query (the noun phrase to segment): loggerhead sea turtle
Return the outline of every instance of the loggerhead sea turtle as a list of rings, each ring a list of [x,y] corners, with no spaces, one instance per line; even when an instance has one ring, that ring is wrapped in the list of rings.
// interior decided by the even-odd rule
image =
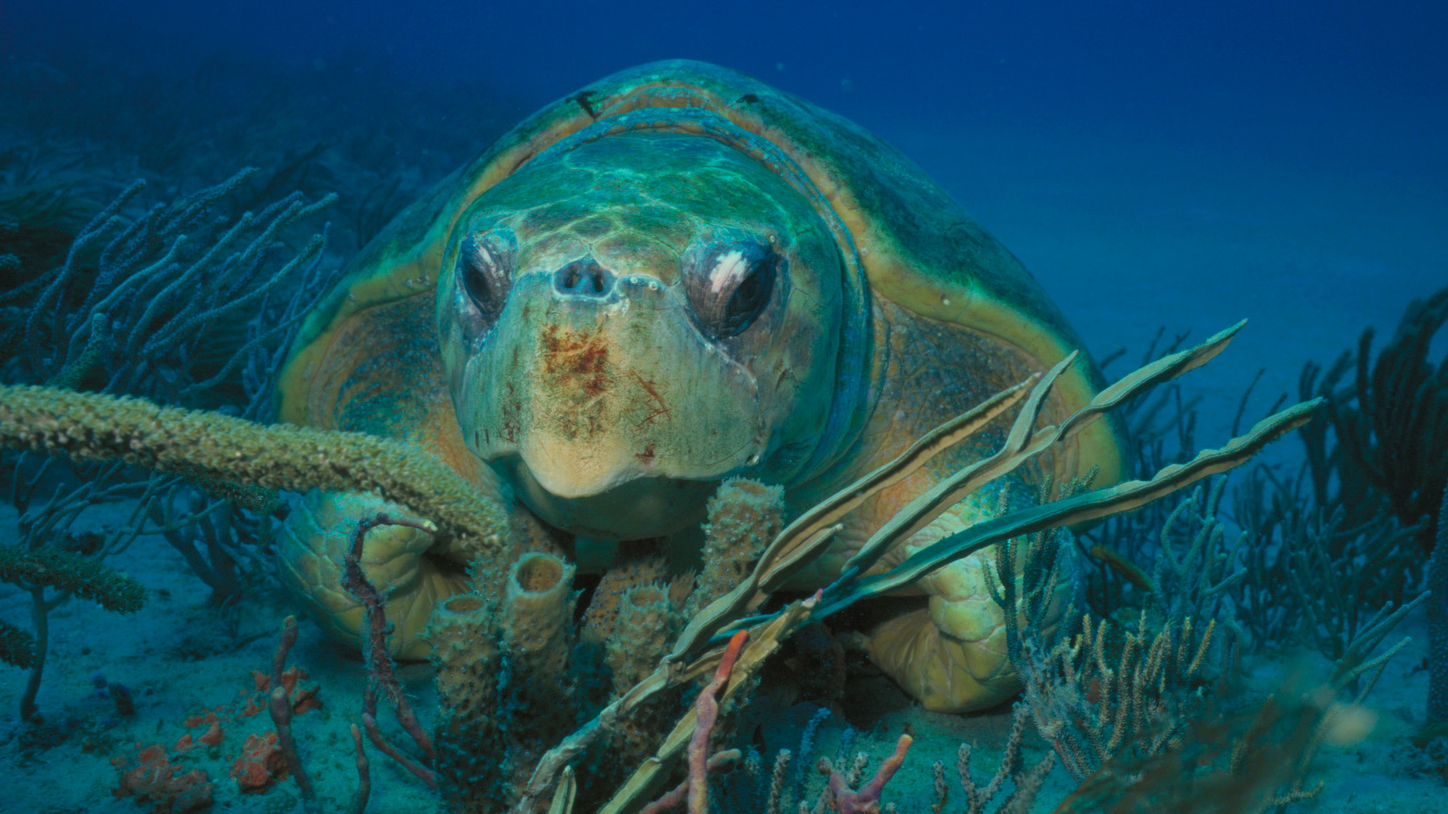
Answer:
[[[721,479],[740,475],[786,486],[787,510],[796,513],[896,455],[918,436],[1001,389],[1057,362],[1081,341],[1023,266],[908,159],[853,123],[741,74],[699,62],[669,60],[620,72],[537,112],[399,216],[364,252],[307,322],[279,382],[280,421],[400,437],[423,445],[487,491],[582,541],[668,537],[687,541]],[[983,551],[923,579],[924,597],[867,632],[871,657],[930,709],[962,711],[993,704],[1019,688],[1004,655],[1003,613],[986,591]],[[355,642],[363,613],[338,584],[343,521],[380,508],[380,497],[312,493],[279,545],[282,579],[324,627]],[[460,552],[420,531],[399,528],[369,536],[364,559],[370,577],[388,587],[395,655],[425,657],[421,631],[433,606],[461,588]],[[986,433],[965,443],[857,509],[829,551],[799,578],[800,587],[824,584],[882,520],[952,469],[994,448],[1000,437]],[[1119,429],[1101,420],[1016,482],[1025,497],[1045,475],[1060,483],[1095,464],[1098,484],[1117,481],[1124,467]],[[887,568],[917,546],[1000,511],[999,493],[969,497],[880,563]],[[1055,422],[1091,399],[1100,377],[1084,356],[1057,383],[1042,420]]]

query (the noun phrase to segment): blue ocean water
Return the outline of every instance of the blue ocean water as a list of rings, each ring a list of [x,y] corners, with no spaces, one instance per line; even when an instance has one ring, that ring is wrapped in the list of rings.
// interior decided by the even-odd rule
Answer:
[[[288,83],[366,120],[368,100],[387,101],[466,83],[473,87],[426,101],[429,115],[475,117],[473,145],[452,144],[455,162],[543,104],[621,68],[657,59],[684,57],[726,64],[848,116],[905,150],[1045,279],[1083,276],[1061,267],[1099,256],[1098,237],[1117,245],[1117,230],[1169,235],[1207,229],[1177,260],[1243,239],[1243,228],[1290,232],[1306,218],[1312,239],[1349,241],[1326,254],[1348,265],[1385,257],[1382,268],[1345,271],[1271,266],[1271,278],[1332,290],[1358,289],[1368,276],[1404,282],[1400,293],[1422,295],[1442,269],[1427,269],[1442,252],[1416,214],[1441,205],[1448,165],[1440,145],[1448,128],[1448,64],[1440,46],[1448,12],[1435,3],[1195,2],[1170,9],[1138,2],[914,3],[735,3],[696,8],[670,3],[350,4],[249,2],[104,4],[64,0],[45,4],[8,4],[0,13],[0,42],[12,66],[32,60],[55,69],[63,88],[97,87],[112,74],[143,76],[160,91],[220,57],[280,73]],[[1118,256],[1110,267],[1170,288],[1174,271]],[[1056,222],[1119,209],[1143,223]],[[1252,260],[1211,256],[1211,273],[1229,275]],[[499,97],[481,117],[471,97],[480,85]],[[1393,318],[1397,307],[1380,301],[1367,313],[1375,323]],[[1234,171],[1275,200],[1229,183]],[[1399,254],[1416,236],[1432,244],[1425,252]],[[1213,205],[1224,198],[1250,204],[1237,214]],[[1052,197],[1041,184],[1078,191],[1068,199]],[[233,87],[231,102],[248,104],[245,87]],[[1340,211],[1346,222],[1323,223],[1328,209]],[[413,115],[422,140],[433,125]],[[198,115],[226,115],[225,103]]]
[[[76,152],[96,185],[94,209],[133,177],[147,177],[161,200],[219,182],[245,164],[272,170],[319,144],[334,158],[287,181],[310,194],[339,191],[345,205],[393,182],[390,215],[532,112],[612,72],[652,60],[689,57],[735,68],[854,120],[910,156],[1024,262],[1100,357],[1123,347],[1134,360],[1160,326],[1199,339],[1246,316],[1252,322],[1228,353],[1186,385],[1203,399],[1198,441],[1209,446],[1226,440],[1239,397],[1262,369],[1249,412],[1260,416],[1282,393],[1294,396],[1303,363],[1331,361],[1371,325],[1385,342],[1408,303],[1448,283],[1448,5],[1428,2],[1005,2],[740,2],[699,6],[674,2],[337,3],[13,1],[0,3],[0,146],[44,155]],[[197,609],[205,594],[168,547],[158,544],[152,560],[113,563],[167,588],[153,613],[105,648],[86,639],[117,618],[74,601],[57,612],[55,652],[39,701],[56,719],[98,717],[89,678],[96,669],[151,690],[155,733],[93,736],[94,747],[45,754],[9,733],[5,773],[57,783],[71,763],[90,773],[84,791],[58,802],[39,794],[0,797],[0,811],[139,810],[135,801],[111,797],[117,770],[87,755],[178,738],[187,712],[222,704],[269,664],[274,628],[288,606],[276,596],[248,609],[244,649],[213,658],[194,684],[168,697],[186,637],[224,624]],[[342,710],[361,694],[360,666],[339,648],[304,643],[298,651]],[[1396,743],[1373,743],[1371,779],[1356,787],[1347,757],[1325,771],[1352,792],[1304,811],[1350,811],[1348,797],[1384,801],[1396,780],[1383,768]],[[1422,711],[1421,648],[1383,679],[1381,716],[1406,722]],[[374,812],[431,803],[399,772],[380,779]],[[338,218],[327,260],[338,265],[357,253],[367,231],[362,214]],[[14,708],[25,673],[0,665],[0,730],[20,732]],[[222,769],[216,795],[234,810],[264,810],[260,797],[238,797]],[[28,599],[0,584],[0,619],[27,620]],[[1300,458],[1299,444],[1284,440],[1267,457],[1289,468]],[[1432,801],[1443,785],[1414,778],[1415,801]],[[351,763],[345,728],[335,730],[335,761]],[[152,651],[172,666],[163,680],[145,669]],[[1442,360],[1448,340],[1438,336],[1429,359]]]

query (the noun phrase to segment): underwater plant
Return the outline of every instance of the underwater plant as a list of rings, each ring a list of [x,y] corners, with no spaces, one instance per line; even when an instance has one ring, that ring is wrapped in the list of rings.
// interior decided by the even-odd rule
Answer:
[[[436,772],[460,810],[531,810],[550,801],[613,799],[598,810],[619,812],[642,802],[703,727],[697,708],[672,724],[696,677],[719,668],[724,640],[738,630],[749,630],[720,691],[724,720],[752,688],[759,665],[799,625],[900,587],[949,559],[1009,540],[1134,507],[1245,461],[1267,441],[1307,421],[1313,406],[1305,403],[1269,419],[1226,447],[1166,465],[1152,478],[1092,492],[1077,483],[1061,500],[1010,514],[940,542],[882,575],[861,576],[894,540],[927,522],[932,512],[1021,465],[1114,406],[1215,356],[1237,329],[1143,366],[1056,427],[1033,428],[1038,412],[1058,370],[1027,381],[919,441],[902,457],[781,529],[779,510],[762,486],[730,483],[712,503],[703,571],[694,589],[664,603],[675,590],[640,561],[633,576],[607,575],[598,592],[613,596],[616,616],[607,625],[589,608],[614,686],[588,698],[587,682],[571,679],[584,695],[526,703],[517,690],[542,691],[558,657],[582,632],[572,632],[569,566],[555,554],[518,550],[499,510],[426,454],[407,445],[356,434],[258,424],[245,418],[52,387],[6,386],[0,390],[0,435],[6,444],[110,464],[140,465],[172,479],[201,483],[254,515],[276,505],[277,490],[332,489],[375,490],[419,516],[478,542],[481,551],[508,551],[486,591],[458,597],[442,606],[433,622],[440,641],[469,642],[462,649],[438,651],[438,680],[446,710],[435,722],[436,757],[403,756],[424,773]],[[791,573],[828,542],[835,521],[869,493],[1014,409],[1018,412],[1004,449],[958,475],[868,543],[842,579],[812,598],[763,615],[759,611]],[[1219,609],[1225,576],[1198,566],[1217,562],[1222,536],[1210,519],[1223,494],[1219,484],[1165,514],[1163,535],[1188,542],[1151,575],[1158,593],[1208,616]],[[1170,624],[1151,642],[1141,638],[1132,648],[1142,655],[1168,650],[1191,657],[1172,668],[1189,687],[1213,634],[1193,636]],[[839,765],[836,793],[864,807],[884,786]],[[603,743],[632,743],[630,760],[649,757],[631,778],[620,774],[625,766],[586,758]],[[1174,751],[1185,743],[1179,726],[1172,730],[1142,729],[1132,736]],[[511,713],[488,719],[499,677],[512,681]],[[479,764],[511,751],[508,771],[487,780],[476,775]],[[552,621],[507,639],[510,618]],[[524,639],[544,644],[535,651],[554,663],[528,666]],[[376,730],[374,706],[357,729],[357,747]],[[209,401],[183,382],[167,392],[180,400]],[[519,607],[551,594],[552,615]],[[208,547],[209,562],[225,568],[213,547],[191,537],[193,555]],[[179,526],[176,514],[152,514],[152,527]],[[684,772],[706,777],[723,766],[721,759]],[[687,615],[666,620],[655,608],[686,607]],[[1145,694],[1140,686],[1111,690],[1115,698]],[[1024,795],[1002,805],[1006,811],[1030,804]],[[543,710],[567,714],[544,728]],[[85,355],[74,350],[51,354],[55,360]],[[511,653],[506,670],[495,669],[502,653]],[[661,743],[644,735],[669,732]],[[574,729],[576,714],[591,722]],[[619,629],[634,637],[623,645]]]
[[[1310,403],[1272,417],[1224,448],[1193,457],[1188,429],[1177,460],[1147,470],[1147,479],[1093,492],[1073,489],[1056,502],[1010,514],[939,542],[881,574],[862,577],[892,547],[951,504],[1022,466],[1134,395],[1212,358],[1231,338],[1231,331],[1147,365],[1053,427],[1036,427],[1061,368],[1036,375],[923,439],[904,455],[781,529],[781,511],[763,510],[728,529],[711,504],[710,527],[721,532],[704,550],[703,571],[693,586],[663,580],[643,556],[605,577],[591,598],[613,601],[612,620],[591,603],[581,631],[574,624],[573,565],[561,553],[502,521],[502,510],[417,449],[367,436],[262,425],[248,406],[240,419],[213,408],[235,409],[236,383],[220,363],[187,354],[170,360],[168,390],[144,401],[51,388],[20,387],[0,389],[0,434],[11,444],[63,455],[140,465],[202,485],[259,519],[278,506],[277,492],[319,488],[380,493],[416,516],[403,525],[449,531],[473,543],[472,590],[439,604],[432,628],[443,708],[429,746],[420,738],[393,757],[425,783],[432,779],[461,810],[592,810],[596,801],[612,812],[634,808],[677,776],[696,809],[709,803],[697,795],[731,750],[710,753],[710,739],[727,740],[730,710],[752,691],[760,665],[794,629],[859,602],[910,585],[943,563],[1013,539],[1123,511],[1241,463],[1265,442],[1305,422]],[[1147,576],[1169,621],[1152,637],[1143,622],[1122,636],[1133,654],[1147,657],[1149,677],[1191,690],[1227,622],[1212,624],[1232,575],[1217,557],[1223,539],[1214,516],[1223,491],[1218,484],[1162,516],[1163,542],[1181,540]],[[871,492],[1016,410],[1004,449],[957,474],[889,524],[851,562],[842,579],[809,599],[791,602],[782,589],[791,574],[826,546],[839,520]],[[234,592],[226,535],[172,529],[167,538],[217,593]],[[1148,698],[1166,729],[1125,727],[1122,708],[1110,709],[1110,727],[1172,755],[1186,742],[1165,694]],[[187,491],[179,504],[150,502],[145,516],[164,535],[193,513],[227,524],[225,504]],[[835,804],[865,809],[878,804],[884,781],[838,763],[829,771]],[[153,303],[188,266],[164,261],[177,244],[163,241],[142,267],[156,271],[131,284]],[[379,680],[364,695],[361,725],[353,729],[359,767],[366,766],[362,732],[376,745],[376,698],[390,690]],[[366,660],[375,679],[387,671],[386,620],[372,611]],[[1104,670],[1096,671],[1114,699],[1151,696],[1145,680],[1112,685]],[[734,483],[715,497],[723,511],[767,490]],[[99,376],[82,347],[67,383],[96,387]],[[275,324],[294,326],[299,297],[277,290]],[[65,338],[105,344],[110,326],[77,324]],[[1195,639],[1179,607],[1197,608],[1208,632]],[[140,321],[172,314],[165,304],[128,312]],[[1141,664],[1125,657],[1109,667],[1120,677]],[[902,740],[890,765],[898,769],[910,745]],[[169,323],[152,320],[147,330],[166,337]],[[364,595],[368,580],[357,577],[348,588]],[[1116,767],[1115,754],[1097,754],[1093,759]],[[357,527],[355,539],[387,530]],[[242,378],[242,395],[262,391]],[[712,673],[715,679],[701,691],[697,680]]]
[[[1298,393],[1325,399],[1323,417],[1304,426],[1300,434],[1306,454],[1303,476],[1278,478],[1256,469],[1236,501],[1241,524],[1271,544],[1248,546],[1249,556],[1256,557],[1248,579],[1263,591],[1285,579],[1294,589],[1295,602],[1255,603],[1263,611],[1250,617],[1264,621],[1270,613],[1283,614],[1272,625],[1259,625],[1266,639],[1284,639],[1304,627],[1326,657],[1336,660],[1373,612],[1387,602],[1402,604],[1420,585],[1432,592],[1426,604],[1429,627],[1427,732],[1437,732],[1448,718],[1448,577],[1443,565],[1444,494],[1448,494],[1448,356],[1434,365],[1428,357],[1434,339],[1448,319],[1448,287],[1409,303],[1388,344],[1373,358],[1371,326],[1362,332],[1355,352],[1347,351],[1325,370],[1314,362],[1303,366]]]
[[[649,700],[688,684],[697,676],[715,669],[723,657],[725,637],[749,631],[720,699],[726,705],[779,642],[807,618],[820,618],[912,582],[945,562],[1025,534],[1105,516],[1144,503],[1242,463],[1266,443],[1306,421],[1316,404],[1306,403],[1265,419],[1242,437],[1147,479],[1082,493],[984,522],[937,542],[884,573],[863,576],[900,535],[908,535],[961,497],[1023,464],[1132,395],[1204,363],[1221,351],[1236,332],[1235,328],[1128,375],[1058,425],[1035,429],[1038,411],[1054,381],[1070,360],[1001,394],[921,439],[901,456],[801,516],[772,539],[747,577],[688,620],[654,670],[543,754],[525,779],[515,780],[506,809],[526,813],[550,799],[571,799],[575,783],[570,765],[606,732],[615,732]],[[473,529],[496,541],[503,531],[480,518],[489,515],[484,504],[441,501],[425,476],[390,484],[384,475],[406,459],[403,443],[312,429],[253,425],[236,418],[52,388],[7,387],[0,391],[0,443],[95,460],[122,460],[170,471],[202,472],[223,481],[297,490],[342,482],[351,490],[382,488],[390,499],[461,529]],[[761,604],[828,543],[837,519],[876,491],[1016,406],[1020,408],[1002,449],[942,482],[932,494],[903,511],[863,547],[838,581],[809,599],[761,615]],[[622,784],[600,811],[619,811],[636,802],[685,747],[696,727],[697,713],[691,711],[678,720],[653,757]],[[416,450],[410,456],[425,461],[427,454]]]
[[[1438,517],[1437,534],[1434,552],[1427,567],[1427,586],[1431,594],[1429,601],[1429,657],[1430,680],[1426,705],[1426,716],[1429,727],[1448,729],[1448,518],[1448,487],[1445,487]]]
[[[6,348],[6,380],[101,392],[125,393],[258,415],[270,401],[270,382],[263,373],[327,278],[318,265],[326,242],[321,234],[287,262],[275,262],[282,232],[331,202],[308,205],[295,195],[262,210],[230,219],[217,213],[218,205],[241,190],[256,171],[244,170],[226,181],[132,216],[125,214],[146,186],[134,183],[79,230],[59,264],[4,295],[9,306],[0,317],[0,347]],[[7,567],[0,578],[31,594],[33,636],[7,623],[7,639],[32,673],[21,703],[22,718],[33,720],[48,644],[46,615],[74,595],[93,599],[109,609],[127,613],[138,608],[145,590],[104,563],[143,534],[163,533],[213,591],[218,605],[234,600],[245,579],[239,560],[257,574],[266,568],[251,550],[264,535],[269,507],[253,486],[206,480],[193,470],[160,477],[125,465],[20,455],[10,464],[11,502],[19,514],[15,543],[3,545]],[[118,501],[135,501],[121,527],[82,531],[88,508]],[[232,506],[228,498],[252,509],[251,517]],[[241,326],[229,343],[223,326]]]
[[[1448,479],[1448,356],[1435,365],[1427,358],[1435,335],[1448,320],[1448,286],[1424,299],[1411,301],[1388,344],[1373,359],[1372,342],[1376,333],[1369,326],[1360,337],[1356,352],[1345,352],[1325,371],[1313,363],[1304,367],[1299,392],[1325,398],[1324,421],[1302,435],[1317,506],[1341,505],[1349,510],[1345,523],[1351,528],[1371,520],[1383,509],[1395,516],[1403,527],[1417,528],[1416,539],[1423,553],[1432,550],[1440,497]],[[1325,434],[1329,424],[1337,444],[1330,446]],[[1342,378],[1351,370],[1355,378],[1344,385]]]

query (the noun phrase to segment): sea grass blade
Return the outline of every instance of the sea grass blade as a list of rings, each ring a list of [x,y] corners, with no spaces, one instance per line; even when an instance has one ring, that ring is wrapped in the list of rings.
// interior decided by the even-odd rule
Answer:
[[[1110,409],[1145,390],[1200,366],[1218,355],[1245,324],[1244,320],[1210,337],[1201,344],[1164,357],[1126,375],[1103,390],[1085,406],[1062,421],[1058,427],[1046,427],[1031,433],[1038,410],[1055,378],[1070,358],[1059,364],[1036,385],[1000,450],[985,459],[965,467],[910,503],[874,533],[843,567],[844,575],[865,572],[897,544],[918,532],[966,496],[988,483],[1009,473],[1048,448],[1070,438]]]
[[[848,576],[826,588],[818,616],[828,615],[864,598],[900,588],[943,565],[1010,538],[1052,528],[1076,524],[1130,510],[1181,489],[1201,479],[1228,470],[1248,460],[1266,444],[1307,422],[1321,403],[1320,399],[1298,404],[1263,419],[1247,433],[1231,440],[1221,448],[1202,450],[1189,462],[1167,466],[1149,480],[1134,480],[984,521],[922,548],[886,573],[855,579]]]

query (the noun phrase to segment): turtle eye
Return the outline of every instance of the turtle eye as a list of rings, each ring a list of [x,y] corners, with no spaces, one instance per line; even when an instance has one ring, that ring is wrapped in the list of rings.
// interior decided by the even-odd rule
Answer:
[[[743,241],[705,247],[686,252],[684,282],[687,296],[698,322],[714,338],[727,338],[740,334],[753,323],[769,303],[782,259],[769,246],[753,241]]]
[[[505,303],[510,286],[514,252],[511,243],[495,234],[477,235],[467,236],[461,243],[456,266],[456,273],[459,286],[486,321],[492,322],[500,314]]]

